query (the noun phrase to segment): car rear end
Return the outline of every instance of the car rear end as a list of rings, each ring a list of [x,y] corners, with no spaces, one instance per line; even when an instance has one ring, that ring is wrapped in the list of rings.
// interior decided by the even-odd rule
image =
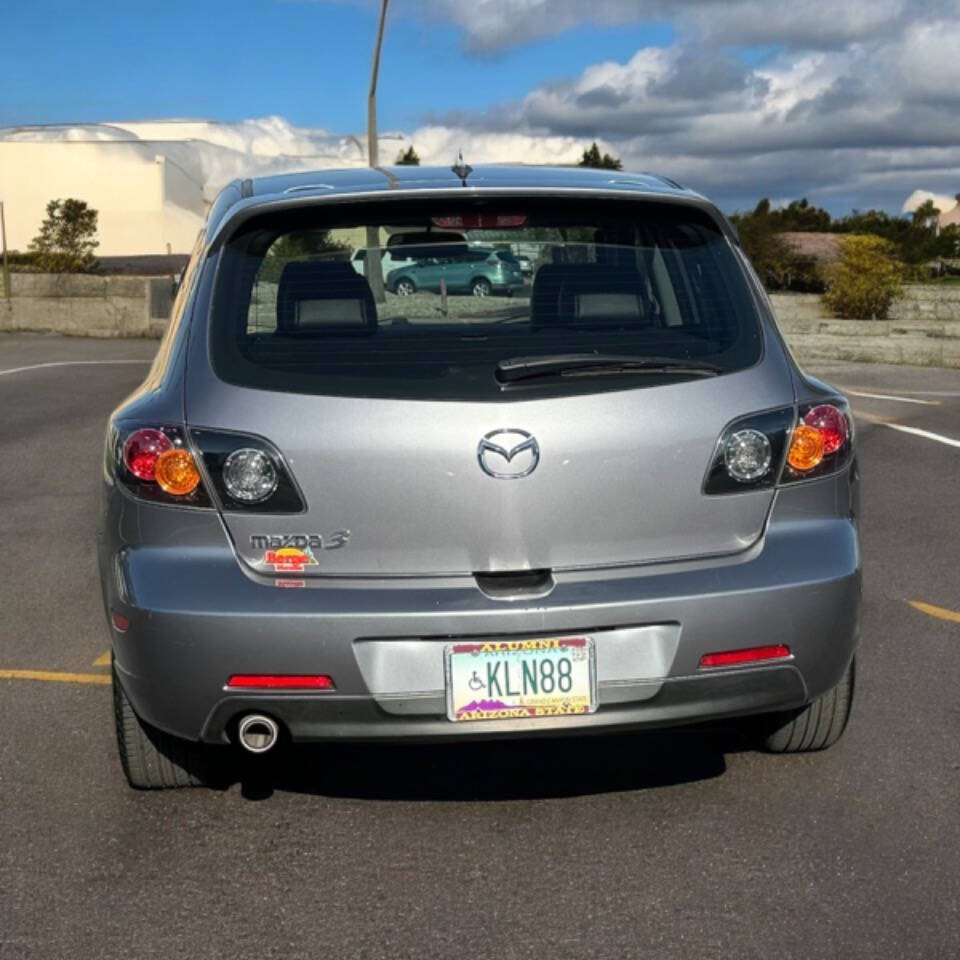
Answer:
[[[521,736],[576,733],[804,709],[847,677],[857,641],[860,573],[853,427],[844,398],[798,373],[776,331],[767,304],[720,215],[692,195],[477,189],[249,204],[227,219],[198,258],[183,321],[171,334],[155,387],[115,413],[107,453],[107,500],[101,564],[120,686],[142,721],[183,741],[227,743],[252,716],[294,740]],[[538,250],[530,297],[496,301],[374,295],[375,281],[345,262],[362,238],[415,228],[419,239],[453,224],[468,243]]]

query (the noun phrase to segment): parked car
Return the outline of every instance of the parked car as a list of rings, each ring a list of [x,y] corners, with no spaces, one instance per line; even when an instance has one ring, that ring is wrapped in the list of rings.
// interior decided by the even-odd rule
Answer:
[[[384,249],[381,253],[381,269],[384,276],[397,267],[409,263],[409,259],[401,255],[399,251],[395,252]],[[368,252],[365,247],[354,250],[350,258],[350,262],[354,270],[361,276],[366,276],[366,261]]]
[[[511,295],[526,284],[518,259],[508,251],[476,247],[445,253],[441,245],[436,255],[401,265],[386,274],[386,288],[400,296],[408,296],[419,291],[439,293],[445,281],[447,291],[452,294],[469,293],[479,298],[495,295]]]
[[[493,167],[458,175],[444,169],[324,171],[322,191],[309,173],[234,184],[219,195],[180,288],[168,332],[146,382],[110,416],[106,442],[99,564],[112,651],[116,731],[123,768],[133,787],[156,788],[204,782],[209,758],[228,745],[259,755],[285,741],[442,740],[587,734],[737,717],[758,744],[776,753],[818,750],[839,739],[851,710],[859,627],[858,473],[853,420],[841,392],[799,370],[776,329],[772,309],[727,220],[709,200],[650,174],[611,180],[590,170]],[[325,242],[368,229],[430,231],[436,224],[478,225],[504,242],[542,243],[531,294],[512,310],[423,311],[414,324],[397,298],[378,304],[367,281],[347,261],[278,259],[311,229]],[[491,248],[444,266],[462,289],[478,278],[507,290],[511,264]],[[276,296],[251,296],[262,270]],[[423,263],[414,281],[436,288]]]
[[[534,270],[533,262],[529,256],[524,254],[519,254],[516,258],[519,264],[524,277],[532,277]]]

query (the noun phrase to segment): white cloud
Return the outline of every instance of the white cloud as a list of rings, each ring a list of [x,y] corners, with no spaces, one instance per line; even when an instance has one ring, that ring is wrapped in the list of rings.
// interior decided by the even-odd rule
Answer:
[[[904,203],[901,209],[901,213],[911,213],[923,204],[929,200],[933,201],[935,207],[943,213],[953,210],[958,202],[954,197],[935,193],[920,188],[911,193]]]
[[[666,15],[683,30],[674,46],[642,48],[624,62],[603,59],[571,78],[550,81],[484,111],[435,116],[404,134],[426,163],[451,164],[461,148],[470,163],[504,161],[573,163],[593,139],[632,169],[658,171],[709,194],[727,208],[752,204],[760,197],[807,197],[840,210],[878,206],[895,210],[918,188],[950,198],[960,187],[960,18],[943,16],[948,9],[960,13],[960,0],[798,0],[786,5],[757,0],[517,0],[425,0],[404,9],[460,24],[475,47],[490,50],[509,40],[529,39],[587,22],[624,23]],[[288,170],[363,164],[364,145],[324,129],[296,127],[280,116],[228,124],[194,121],[121,124],[0,133],[9,136],[117,139],[166,140],[164,151],[212,189],[236,177]],[[753,67],[723,41],[782,43],[767,60]],[[390,160],[398,145],[387,142],[380,152]],[[422,91],[424,109],[429,109],[429,90]]]
[[[283,117],[271,116],[230,123],[202,120],[161,120],[81,125],[24,127],[0,129],[0,140],[25,141],[94,141],[105,143],[128,142],[149,161],[159,152],[173,160],[195,180],[203,185],[206,198],[210,201],[225,184],[239,178],[300,170],[365,165],[365,146],[348,137],[335,135],[322,128],[297,127]]]
[[[583,149],[583,140],[567,136],[542,136],[533,134],[493,132],[487,133],[450,126],[424,126],[412,132],[410,138],[424,163],[443,165],[452,165],[461,150],[470,163],[534,162],[548,164],[573,164],[580,159]]]
[[[957,0],[793,0],[787,4],[764,0],[570,0],[410,0],[396,0],[393,15],[411,15],[452,23],[463,31],[465,47],[475,53],[486,54],[556,35],[583,25],[610,26],[667,21],[688,35],[739,46],[778,44],[793,48],[826,50],[882,36],[895,36],[911,21],[935,19],[957,14]],[[369,6],[372,0],[340,0]]]

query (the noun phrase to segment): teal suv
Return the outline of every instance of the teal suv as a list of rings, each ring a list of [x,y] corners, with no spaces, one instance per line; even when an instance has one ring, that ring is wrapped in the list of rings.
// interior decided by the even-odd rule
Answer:
[[[468,293],[481,298],[496,294],[509,296],[526,285],[520,262],[510,251],[485,248],[472,248],[464,252],[439,253],[435,256],[413,260],[409,264],[390,271],[386,278],[387,290],[401,296],[408,296],[420,291],[439,293],[445,280],[447,292],[453,294]]]

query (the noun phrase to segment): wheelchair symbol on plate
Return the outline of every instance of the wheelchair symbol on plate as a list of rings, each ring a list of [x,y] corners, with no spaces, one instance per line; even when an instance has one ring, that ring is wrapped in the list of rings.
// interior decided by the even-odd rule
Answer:
[[[471,690],[478,691],[484,688],[485,684],[478,675],[477,671],[474,670],[468,684]]]

